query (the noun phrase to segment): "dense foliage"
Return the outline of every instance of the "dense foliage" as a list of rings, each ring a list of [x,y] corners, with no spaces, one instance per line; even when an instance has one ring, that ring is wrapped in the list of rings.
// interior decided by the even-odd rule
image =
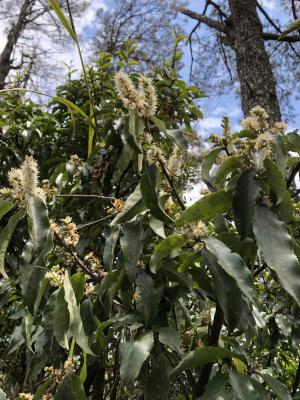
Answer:
[[[58,400],[111,399],[283,399],[297,398],[300,375],[299,361],[300,245],[298,192],[294,180],[300,168],[300,138],[297,132],[286,133],[287,126],[281,122],[269,127],[267,112],[257,105],[244,121],[241,132],[232,132],[227,117],[223,120],[221,136],[212,135],[204,153],[192,128],[194,122],[202,117],[197,102],[203,96],[196,87],[186,85],[172,68],[172,61],[151,72],[152,78],[121,72],[130,68],[128,53],[122,51],[116,60],[102,52],[97,63],[87,71],[89,91],[85,87],[86,79],[69,79],[47,107],[38,105],[16,90],[1,94],[0,111],[1,168],[0,211],[0,306],[0,399],[53,399]],[[184,199],[191,184],[202,181],[198,200],[188,207]],[[198,166],[201,161],[201,177]]]

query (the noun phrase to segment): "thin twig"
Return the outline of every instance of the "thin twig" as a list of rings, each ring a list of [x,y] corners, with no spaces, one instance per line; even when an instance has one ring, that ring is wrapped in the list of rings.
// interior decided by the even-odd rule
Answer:
[[[117,215],[117,213],[113,213],[113,214],[108,215],[97,220],[92,221],[88,223],[79,225],[77,228],[77,230],[84,229],[97,224],[103,222],[104,222]]]
[[[59,244],[61,246],[71,255],[76,262],[79,267],[88,275],[94,280],[97,281],[99,281],[100,277],[96,274],[91,271],[73,250],[70,246],[66,245],[64,241],[58,234],[54,232],[54,236],[56,240]]]
[[[103,200],[108,201],[113,201],[117,199],[114,197],[98,195],[96,195],[90,194],[92,195],[86,194],[63,194],[59,195],[55,195],[55,197],[64,198],[86,198]]]

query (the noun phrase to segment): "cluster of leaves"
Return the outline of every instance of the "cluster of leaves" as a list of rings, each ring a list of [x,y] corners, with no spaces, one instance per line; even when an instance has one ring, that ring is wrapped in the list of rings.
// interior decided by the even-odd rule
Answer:
[[[0,399],[79,399],[218,399],[285,399],[297,398],[300,378],[299,367],[300,241],[298,192],[293,181],[300,168],[300,138],[296,131],[284,134],[282,124],[271,128],[261,117],[253,128],[232,133],[226,118],[223,123],[223,136],[211,138],[212,145],[202,159],[201,178],[209,189],[187,208],[184,198],[191,170],[197,170],[193,124],[201,115],[196,100],[202,96],[196,88],[187,86],[177,75],[169,62],[153,72],[153,81],[157,91],[158,107],[156,116],[144,118],[136,111],[126,109],[116,93],[114,85],[114,63],[110,55],[104,53],[83,79],[70,80],[61,88],[46,110],[14,92],[3,95],[0,105],[1,148],[0,157],[2,172],[16,167],[26,155],[32,155],[39,161],[41,177],[48,200],[46,205],[40,198],[27,194],[27,207],[5,198],[0,199],[0,272],[1,337],[0,342]],[[126,58],[123,53],[118,65],[127,68]],[[130,78],[136,83],[139,77],[133,73]],[[65,25],[74,33],[66,20],[61,17]],[[2,175],[1,186],[7,185]]]

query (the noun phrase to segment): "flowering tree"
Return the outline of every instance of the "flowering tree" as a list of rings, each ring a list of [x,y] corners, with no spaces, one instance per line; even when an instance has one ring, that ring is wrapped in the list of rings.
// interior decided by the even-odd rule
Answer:
[[[90,69],[89,78],[93,85],[88,97],[84,89],[84,80],[69,80],[59,91],[47,111],[25,98],[7,93],[0,104],[1,140],[3,144],[0,154],[1,166],[7,177],[1,177],[0,202],[0,272],[1,334],[0,345],[1,381],[0,399],[73,399],[218,399],[284,399],[297,398],[300,375],[298,347],[299,335],[300,272],[298,191],[294,182],[299,169],[300,140],[297,132],[286,133],[288,127],[280,121],[270,125],[268,113],[258,105],[252,109],[240,132],[232,132],[228,119],[224,117],[221,136],[212,135],[204,153],[198,156],[199,146],[191,125],[202,115],[195,101],[202,96],[195,87],[187,87],[168,63],[148,76],[129,75],[122,71],[112,73],[110,56],[102,54],[95,67]],[[203,185],[195,204],[187,206],[184,196],[196,177]],[[197,176],[201,160],[201,177]],[[90,107],[91,97],[95,108]]]

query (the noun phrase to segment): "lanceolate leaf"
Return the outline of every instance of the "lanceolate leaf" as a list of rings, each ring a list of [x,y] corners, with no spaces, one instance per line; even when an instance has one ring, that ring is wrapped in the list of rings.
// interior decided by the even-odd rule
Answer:
[[[229,156],[218,168],[215,178],[215,185],[217,189],[222,189],[220,188],[224,187],[224,182],[228,174],[232,172],[237,170],[238,167],[240,167],[240,160],[235,156]]]
[[[40,283],[44,276],[46,271],[46,267],[45,258],[52,249],[53,245],[52,240],[52,234],[49,227],[48,215],[46,206],[40,198],[31,196],[28,202],[28,206],[27,210],[28,214],[28,220],[30,239],[26,244],[22,256],[22,261],[20,265],[20,284],[25,305],[27,305],[31,313],[34,314],[35,312],[34,308],[40,287]]]
[[[138,185],[134,191],[128,198],[125,203],[124,206],[123,210],[119,213],[118,214],[111,223],[111,226],[117,224],[123,223],[129,221],[137,215],[139,214],[146,209],[146,206],[143,201],[140,186]]]
[[[291,400],[291,397],[288,391],[287,387],[277,380],[273,378],[273,377],[266,373],[259,373],[259,374],[264,380],[272,390],[278,397],[279,400]]]
[[[103,255],[103,260],[107,271],[111,271],[113,267],[115,248],[119,237],[120,227],[119,225],[113,225],[111,224],[108,229],[110,229],[110,231],[106,238]]]
[[[83,386],[80,379],[78,375],[72,374],[70,375],[66,375],[63,381],[60,385],[54,398],[54,400],[87,400]]]
[[[11,202],[6,200],[0,199],[0,219],[13,208],[14,208],[15,204]]]
[[[70,23],[65,16],[58,3],[57,0],[49,0],[49,2],[51,6],[68,32],[74,41],[77,43],[77,38],[76,34],[73,29]]]
[[[240,177],[236,185],[233,196],[233,209],[237,228],[242,238],[246,237],[251,236],[252,232],[252,223],[253,215],[254,211],[255,201],[260,189],[260,186],[258,182],[255,178],[255,171],[244,171]]]
[[[231,371],[229,376],[231,385],[238,396],[240,400],[260,400],[261,398],[259,394],[255,389],[251,381],[247,376],[238,374],[232,371]]]
[[[150,261],[150,269],[154,274],[157,270],[162,260],[167,257],[171,252],[172,251],[176,249],[180,249],[186,242],[187,244],[188,238],[184,235],[178,234],[174,234],[169,236],[164,240],[162,241],[156,246],[153,254]]]
[[[158,312],[158,308],[159,298],[154,287],[154,282],[151,276],[142,270],[136,281],[137,285],[137,290],[140,296],[137,302],[136,307],[138,312],[142,314],[142,317],[145,323],[146,328],[152,325],[150,324],[156,316]]]
[[[70,317],[70,321],[69,330],[70,335],[74,337],[77,343],[85,352],[89,354],[93,354],[89,346],[87,337],[85,334],[79,308],[77,304],[76,297],[71,283],[70,274],[67,270],[65,274],[64,284],[64,288],[65,300],[67,304]]]
[[[194,204],[186,209],[181,215],[178,220],[177,224],[178,228],[186,223],[192,222],[196,222],[200,220],[207,222],[209,221],[217,215],[222,214],[230,209],[232,205],[232,191],[221,190],[216,192],[209,194],[203,197],[198,201]]]
[[[225,271],[228,274],[235,280],[239,288],[248,299],[253,300],[255,292],[251,273],[247,266],[239,255],[235,253],[232,253],[230,249],[226,245],[220,241],[212,237],[203,239],[206,247],[211,253],[215,255],[217,259],[219,264]]]
[[[154,342],[153,336],[152,332],[149,332],[137,339],[132,341],[123,343],[120,345],[121,361],[120,372],[121,378],[125,384],[131,385],[137,377],[144,362],[149,356]]]
[[[151,120],[159,130],[166,134],[168,134],[168,131],[167,131],[165,123],[161,120],[155,116],[153,116],[149,118],[151,119]]]
[[[154,217],[167,223],[172,223],[173,221],[164,211],[161,207],[158,198],[156,191],[157,172],[157,168],[154,164],[149,167],[145,166],[145,171],[141,181],[141,191],[144,202],[149,209],[150,209],[151,213]]]
[[[210,363],[214,363],[221,359],[224,359],[234,357],[238,358],[243,360],[245,358],[240,355],[225,348],[217,347],[200,347],[195,350],[188,353],[181,361],[170,373],[170,378],[177,374],[188,369],[193,369],[198,367],[204,364]]]
[[[64,288],[60,288],[58,292],[56,292],[51,296],[55,296],[55,304],[53,312],[53,329],[54,335],[58,343],[63,347],[68,347],[67,337],[66,335],[69,327],[70,319],[70,315],[68,309],[68,304],[65,299],[65,295]]]
[[[124,265],[126,269],[129,278],[131,282],[134,282],[136,276],[137,264],[141,255],[143,247],[143,232],[142,223],[140,219],[138,219],[131,222],[127,222],[124,226],[121,237],[120,242],[123,253],[124,259]]]
[[[11,216],[6,226],[2,231],[0,235],[0,272],[4,277],[8,278],[8,277],[5,271],[5,257],[7,249],[13,233],[17,225],[21,218],[25,215],[25,211],[24,209],[20,209],[17,213]]]
[[[279,220],[278,216],[273,212],[264,206],[257,206],[256,208],[254,220],[254,231],[257,242],[263,253],[264,258],[269,267],[275,271],[283,287],[294,299],[300,306],[300,266],[297,258],[294,252],[292,244],[292,239],[289,234],[287,228],[283,222]]]
[[[168,376],[169,371],[170,367],[170,363],[164,353],[160,353],[156,359],[152,360],[151,370],[145,385],[144,396],[144,400],[168,400],[169,389],[170,387],[170,382]]]
[[[286,187],[286,182],[280,170],[277,166],[271,159],[267,158],[264,160],[264,164],[266,171],[269,184],[272,190],[276,195],[277,199],[277,205],[283,200],[287,192]]]
[[[210,182],[210,171],[218,155],[222,150],[224,148],[220,147],[215,147],[217,148],[212,149],[205,157],[202,164],[201,172],[202,178],[204,182]]]

